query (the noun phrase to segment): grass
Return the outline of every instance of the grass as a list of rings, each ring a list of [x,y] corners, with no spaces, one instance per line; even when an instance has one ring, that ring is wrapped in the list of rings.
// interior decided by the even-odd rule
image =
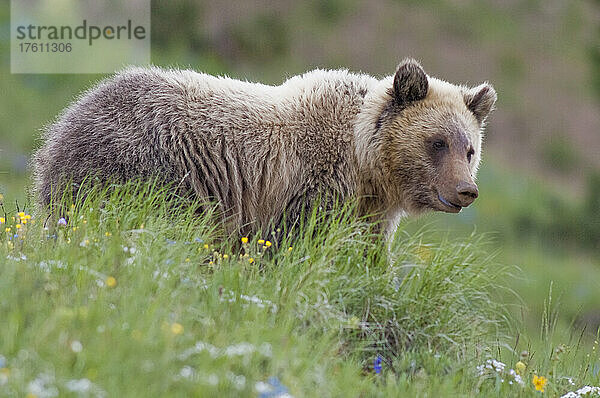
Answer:
[[[547,376],[546,392],[553,396],[575,389],[565,377],[571,377],[576,385],[598,385],[598,346],[583,346],[578,334],[554,344],[555,305],[548,303],[542,337],[518,335],[507,306],[507,283],[519,269],[502,266],[490,255],[492,244],[476,234],[461,240],[432,238],[427,229],[409,233],[403,225],[389,246],[363,222],[352,217],[351,205],[325,215],[315,212],[301,229],[268,246],[270,231],[250,237],[244,244],[235,238],[227,239],[211,220],[211,213],[197,214],[197,204],[171,198],[155,185],[132,185],[89,196],[81,205],[71,208],[62,227],[56,218],[34,213],[30,219],[7,203],[0,245],[0,313],[2,317],[0,347],[0,395],[5,396],[227,396],[268,396],[267,389],[287,390],[294,396],[535,396],[532,374]],[[512,369],[520,358],[526,363],[523,387],[508,384],[509,376],[485,369],[480,376],[476,368],[490,358],[500,359]],[[522,359],[518,348],[525,343],[530,353]],[[375,361],[381,361],[379,373],[374,370]]]

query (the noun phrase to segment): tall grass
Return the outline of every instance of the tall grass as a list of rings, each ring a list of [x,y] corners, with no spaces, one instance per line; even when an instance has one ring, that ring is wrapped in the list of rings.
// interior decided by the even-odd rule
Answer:
[[[410,235],[401,227],[394,240],[389,244],[363,220],[354,218],[351,204],[323,214],[315,209],[302,227],[274,242],[271,237],[282,235],[275,231],[265,231],[243,240],[226,238],[214,221],[214,209],[169,194],[168,189],[150,184],[132,184],[90,194],[77,205],[64,204],[66,225],[55,216],[18,214],[8,209],[0,241],[0,315],[0,396],[79,396],[254,396],[267,385],[281,383],[295,396],[363,396],[471,394],[502,391],[497,384],[482,382],[474,367],[507,346],[508,317],[497,293],[508,270],[490,256],[490,246],[474,235],[465,241],[428,241],[427,229]],[[381,360],[381,371],[374,372],[375,360]],[[533,391],[530,386],[514,393]]]

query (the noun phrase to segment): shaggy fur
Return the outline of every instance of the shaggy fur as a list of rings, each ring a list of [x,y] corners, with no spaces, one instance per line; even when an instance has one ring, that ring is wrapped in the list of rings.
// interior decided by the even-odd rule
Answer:
[[[88,176],[100,184],[155,177],[172,184],[182,192],[218,202],[230,233],[242,233],[279,223],[283,217],[295,219],[318,198],[329,200],[359,197],[361,213],[376,214],[391,222],[401,213],[417,213],[428,209],[451,211],[470,203],[455,192],[458,182],[471,183],[480,158],[482,126],[496,99],[494,89],[487,83],[471,90],[428,77],[416,61],[408,59],[400,64],[395,75],[379,80],[367,75],[351,73],[345,70],[317,70],[293,77],[279,86],[269,86],[202,74],[195,71],[130,68],[104,81],[80,97],[45,132],[43,145],[34,156],[34,177],[39,202],[46,207],[65,191],[73,193]],[[446,154],[439,148],[432,150],[434,140],[446,142]]]

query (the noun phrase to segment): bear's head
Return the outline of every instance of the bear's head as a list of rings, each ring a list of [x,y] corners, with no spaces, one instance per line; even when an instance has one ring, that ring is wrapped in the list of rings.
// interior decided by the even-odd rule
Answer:
[[[419,63],[411,59],[406,59],[398,67],[393,79],[393,84],[381,98],[385,99],[375,125],[375,140],[370,143],[376,143],[381,176],[388,196],[399,207],[411,214],[432,210],[456,213],[473,202],[479,196],[475,178],[480,160],[483,126],[497,99],[494,88],[486,83],[473,88],[458,86],[427,76]]]

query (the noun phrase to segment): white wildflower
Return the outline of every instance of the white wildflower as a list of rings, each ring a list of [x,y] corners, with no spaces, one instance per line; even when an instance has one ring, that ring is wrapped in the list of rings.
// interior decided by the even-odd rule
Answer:
[[[578,398],[587,397],[600,396],[600,387],[594,386],[588,386],[590,385],[582,387],[578,390],[573,392],[569,392],[561,397],[562,398]]]
[[[211,344],[199,340],[194,346],[182,352],[179,356],[179,360],[186,360],[191,356],[205,351],[213,358],[226,357],[247,356],[256,353],[264,357],[272,357],[272,346],[268,343],[264,343],[257,347],[251,343],[245,342],[235,344],[222,348],[218,348]]]
[[[483,365],[479,365],[476,369],[478,370],[480,376],[481,375],[485,375],[487,372],[487,370],[491,370],[497,372],[495,373],[499,373],[503,372],[506,366],[505,364],[499,361],[492,359],[488,359]]]
[[[228,371],[230,372],[227,372],[227,377],[232,383],[234,387],[238,390],[243,390],[246,384],[246,377],[242,375],[237,375],[232,372]]]
[[[25,254],[20,253],[18,256],[8,255],[7,254],[7,259],[13,261],[17,262],[22,261],[28,260]]]
[[[224,349],[224,355],[230,357],[247,355],[253,353],[255,350],[255,346],[247,342],[243,342],[238,344],[229,346]]]
[[[240,298],[250,303],[256,304],[259,308],[269,307],[270,308],[272,313],[275,313],[277,310],[277,305],[272,302],[271,301],[266,299],[262,299],[256,296],[250,296],[242,294],[241,293]]]
[[[214,374],[210,374],[207,378],[207,383],[212,386],[216,386],[218,384],[219,380],[218,376]]]
[[[27,389],[28,393],[33,395],[39,398],[46,398],[57,397],[59,394],[58,389],[54,385],[54,376],[47,374],[43,373],[38,375],[36,379],[35,379],[29,383]]]
[[[566,379],[569,384],[573,386],[575,385],[575,383],[573,379],[574,378],[568,377],[563,377],[563,379]]]
[[[81,379],[76,379],[68,380],[64,385],[67,390],[74,393],[78,396],[94,396],[100,398],[106,397],[106,392],[86,378]]]
[[[75,340],[71,342],[70,346],[71,350],[75,353],[79,353],[83,350],[83,346],[81,342],[79,340]]]
[[[271,301],[266,299],[263,299],[257,296],[252,296],[244,294],[240,294],[239,296],[242,302],[244,308],[251,304],[255,305],[260,308],[269,308],[273,314],[274,313],[277,312],[277,305]],[[222,302],[228,302],[232,303],[237,301],[238,294],[231,290],[225,290],[221,293],[220,300]]]
[[[43,260],[38,263],[37,262],[37,267],[41,270],[46,272],[50,272],[55,269],[65,269],[67,268],[67,264],[60,260]]]
[[[513,381],[512,380],[522,386],[525,386],[525,384],[520,375],[516,373],[517,372],[513,369],[509,369],[509,374],[512,378],[513,379],[509,381],[509,384],[513,385]]]
[[[274,378],[270,378],[267,382],[258,381],[255,385],[255,391],[261,396],[276,398],[293,398],[293,396],[288,392],[287,388],[280,383],[278,379]]]
[[[484,376],[497,375],[501,377],[500,380],[503,384],[506,380],[510,386],[516,383],[523,387],[525,384],[522,378],[514,369],[510,369],[507,371],[505,371],[507,365],[502,362],[492,359],[488,359],[485,363],[476,367],[479,376]]]
[[[92,385],[91,381],[86,378],[82,378],[84,379],[76,379],[70,380],[65,383],[65,388],[72,392],[85,393],[87,393],[90,389]]]
[[[261,394],[265,394],[271,392],[272,388],[272,387],[268,384],[264,382],[260,381],[255,384],[255,389],[257,393]]]
[[[189,366],[184,366],[180,371],[180,376],[186,379],[191,379],[193,376],[195,372],[193,368]]]
[[[267,357],[272,357],[272,348],[271,344],[267,343],[263,343],[259,346],[258,351],[262,356]]]

